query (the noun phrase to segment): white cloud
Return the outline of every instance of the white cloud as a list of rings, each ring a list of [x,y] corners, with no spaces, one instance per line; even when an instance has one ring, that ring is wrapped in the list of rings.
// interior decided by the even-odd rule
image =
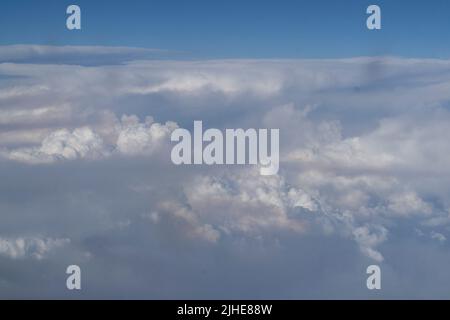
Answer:
[[[432,231],[430,237],[431,235],[431,238],[440,242],[444,242],[448,239],[442,234],[434,231]]]
[[[109,153],[101,138],[88,127],[78,128],[72,131],[66,129],[62,129],[54,132],[45,138],[40,147],[34,148],[25,148],[12,151],[6,154],[9,159],[30,163],[50,163],[58,160],[93,159],[98,159],[104,157]]]
[[[325,231],[356,240],[364,254],[380,262],[383,254],[377,248],[385,241],[391,224],[397,219],[410,219],[426,227],[447,225],[450,200],[445,191],[450,185],[448,177],[450,148],[448,141],[450,88],[450,62],[445,60],[382,58],[365,58],[324,60],[134,61],[118,65],[44,65],[41,60],[70,53],[74,56],[128,55],[142,57],[153,52],[131,48],[67,47],[0,47],[0,59],[11,61],[36,57],[41,64],[0,63],[0,74],[15,80],[6,80],[0,91],[0,99],[5,102],[0,108],[0,138],[1,154],[11,160],[35,164],[65,160],[76,161],[82,159],[105,161],[121,154],[125,163],[129,157],[159,157],[170,143],[170,132],[180,124],[202,119],[219,127],[264,127],[281,129],[281,170],[277,177],[262,178],[250,168],[190,168],[188,177],[172,178],[182,195],[174,195],[171,188],[163,189],[156,178],[149,190],[157,191],[160,198],[151,221],[162,224],[165,214],[184,224],[184,232],[212,243],[219,242],[223,234],[239,236],[258,237],[275,231],[305,233],[310,225],[319,224]],[[149,116],[170,121],[159,123]],[[168,163],[164,169],[174,170]]]
[[[34,85],[26,87],[22,86],[15,86],[5,89],[0,90],[0,100],[4,100],[14,98],[32,96],[39,94],[42,94],[50,90],[47,86],[38,85]]]
[[[252,93],[263,96],[276,94],[282,89],[282,81],[276,77],[271,77],[261,78],[259,82],[254,79],[263,72],[256,69],[247,70],[243,76],[236,76],[236,66],[230,63],[226,65],[221,64],[217,65],[211,64],[198,68],[193,73],[192,66],[187,65],[184,69],[168,72],[163,76],[169,79],[154,85],[132,87],[126,90],[130,93],[146,95],[147,94],[153,94],[161,92],[184,94],[201,94],[204,92],[218,92],[227,95],[234,95],[244,93]]]
[[[151,153],[158,149],[163,144],[167,144],[172,131],[177,128],[177,124],[173,122],[168,122],[164,124],[155,123],[152,118],[148,117],[144,123],[140,123],[138,118],[135,116],[124,116],[122,119],[122,126],[119,132],[117,140],[117,148],[119,152],[129,155],[133,155]]]
[[[367,226],[362,226],[364,227],[359,227],[354,230],[353,234],[357,243],[358,243],[362,252],[369,257],[378,262],[382,262],[384,258],[381,253],[374,249],[378,245],[385,241],[387,238],[387,229],[381,226],[372,226],[371,229]]]
[[[43,259],[49,253],[53,250],[61,247],[65,246],[70,243],[70,239],[54,239],[50,238],[30,237],[20,237],[16,238],[0,238],[0,255],[2,255],[14,259],[18,259],[31,258],[39,260]]]
[[[388,209],[401,216],[406,216],[412,214],[418,214],[427,215],[431,214],[432,210],[431,206],[426,203],[414,193],[410,192],[405,194],[393,195],[389,200]]]
[[[11,160],[34,164],[51,163],[60,160],[74,160],[78,159],[99,160],[108,157],[116,152],[125,155],[132,156],[150,154],[158,150],[164,145],[168,145],[170,133],[178,126],[173,122],[168,122],[165,124],[155,123],[151,117],[147,117],[144,123],[140,123],[136,116],[123,116],[121,123],[115,123],[116,127],[108,129],[107,133],[117,138],[116,142],[112,144],[107,144],[100,134],[88,127],[77,128],[72,131],[67,129],[62,129],[52,132],[44,138],[39,147],[23,148],[8,150],[3,150],[0,154]],[[102,131],[101,127],[98,131]]]
[[[248,169],[216,179],[206,176],[200,176],[183,184],[183,193],[187,203],[166,201],[161,204],[163,212],[189,223],[194,233],[206,238],[217,240],[220,233],[255,238],[274,230],[282,230],[294,232],[305,232],[304,222],[291,211],[296,208],[301,207],[311,211],[317,209],[311,197],[301,190],[293,188],[288,189],[281,177],[277,176],[261,178],[256,169]]]

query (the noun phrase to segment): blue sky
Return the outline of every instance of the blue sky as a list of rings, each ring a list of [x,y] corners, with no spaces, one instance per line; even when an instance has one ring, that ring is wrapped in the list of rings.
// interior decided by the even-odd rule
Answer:
[[[444,58],[450,57],[450,46],[445,36],[450,27],[450,3],[444,0],[422,1],[376,1],[356,0],[342,1],[320,0],[313,1],[237,0],[222,1],[212,0],[183,1],[179,0],[87,1],[57,1],[5,0],[1,2],[0,19],[0,44],[95,45],[118,46],[131,46],[166,49],[183,52],[182,56],[188,58],[310,58],[385,55]],[[78,4],[82,8],[83,30],[74,32],[65,29],[65,10],[68,4]],[[379,4],[382,9],[383,27],[382,31],[370,31],[365,28],[366,9],[369,4]]]

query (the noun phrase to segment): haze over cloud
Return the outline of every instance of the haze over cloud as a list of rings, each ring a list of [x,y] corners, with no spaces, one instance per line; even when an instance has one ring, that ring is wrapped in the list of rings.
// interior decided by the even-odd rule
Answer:
[[[114,296],[110,288],[127,287],[137,297],[185,297],[188,291],[196,297],[236,297],[226,283],[230,278],[240,283],[243,298],[267,297],[339,297],[338,290],[356,298],[368,295],[352,275],[371,263],[384,264],[392,284],[384,293],[387,297],[407,297],[415,295],[407,284],[414,271],[402,272],[400,266],[407,261],[437,275],[435,290],[424,288],[423,295],[441,297],[446,293],[441,284],[450,279],[442,266],[422,264],[411,247],[425,248],[439,261],[450,262],[447,240],[450,222],[450,144],[447,137],[450,124],[450,61],[443,60],[376,57],[328,60],[208,60],[192,61],[146,60],[148,51],[130,48],[9,46],[0,48],[0,189],[0,261],[7,261],[0,279],[8,283],[0,292],[0,297],[40,295],[19,283],[13,269],[31,256],[30,269],[37,260],[52,266],[47,273],[57,278],[63,267],[77,262],[92,270],[90,297]],[[170,161],[170,132],[179,127],[191,127],[194,120],[202,120],[206,128],[280,128],[280,173],[272,177],[259,177],[257,168],[249,166],[213,167],[175,167]],[[82,62],[93,56],[109,61],[118,55],[133,56],[110,65]],[[74,52],[71,62],[49,63],[65,52]],[[65,295],[50,285],[41,294],[47,296]],[[223,285],[225,294],[209,287],[213,280]],[[103,271],[110,280],[109,285],[94,277]],[[290,285],[295,277],[323,280],[295,282],[299,287]],[[263,297],[253,292],[264,285],[268,289]],[[336,278],[326,274],[335,265]],[[254,273],[247,281],[245,274],[251,269]],[[278,283],[269,276],[278,277]]]

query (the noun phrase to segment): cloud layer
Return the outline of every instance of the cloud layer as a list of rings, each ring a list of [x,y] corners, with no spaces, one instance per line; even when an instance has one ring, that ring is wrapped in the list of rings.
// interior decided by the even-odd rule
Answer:
[[[446,60],[383,58],[358,58],[334,60],[240,60],[184,61],[141,60],[148,52],[140,49],[87,47],[75,48],[13,46],[0,48],[0,173],[3,178],[0,183],[0,261],[5,260],[5,271],[1,277],[8,285],[0,291],[0,296],[66,296],[65,291],[49,286],[39,294],[19,281],[13,270],[25,260],[46,262],[58,280],[66,265],[79,264],[91,270],[89,297],[110,297],[113,286],[130,288],[133,297],[190,297],[226,297],[230,298],[365,297],[365,266],[371,263],[381,263],[391,284],[383,294],[387,297],[410,297],[412,288],[404,284],[415,272],[400,267],[406,260],[417,263],[413,248],[418,248],[437,261],[449,261],[447,240],[450,220],[449,173],[450,149],[447,134],[450,124],[450,62]],[[255,167],[176,167],[170,161],[170,133],[178,127],[190,128],[195,120],[203,120],[204,126],[218,128],[280,128],[280,174],[262,178]],[[118,64],[50,63],[69,50],[81,61],[94,57],[132,56]],[[425,297],[443,297],[440,282],[450,279],[437,265],[421,265],[416,268],[444,277],[421,291]],[[107,276],[114,280],[109,285],[96,278],[111,263]],[[225,282],[231,279],[240,280],[241,296]],[[209,289],[213,281],[222,282],[225,294]],[[234,272],[224,269],[231,266],[220,259],[233,260]],[[140,276],[152,284],[150,288],[141,286]],[[251,268],[255,275],[247,280],[243,275]],[[323,275],[334,265],[335,277]],[[310,277],[306,288],[296,281]],[[277,278],[280,284],[267,280],[269,276]],[[197,290],[191,291],[195,279],[199,284]],[[175,266],[179,263],[187,265],[183,271]]]

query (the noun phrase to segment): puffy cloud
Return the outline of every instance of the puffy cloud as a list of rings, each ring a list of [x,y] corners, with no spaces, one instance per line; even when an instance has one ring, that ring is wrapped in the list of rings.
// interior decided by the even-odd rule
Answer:
[[[109,130],[109,134],[113,136],[118,136],[116,142],[112,144],[107,144],[99,133],[88,127],[77,128],[72,131],[66,129],[62,129],[52,132],[44,139],[39,147],[23,148],[9,150],[5,150],[1,153],[9,159],[32,164],[49,163],[60,160],[72,160],[81,159],[94,160],[103,159],[109,156],[115,152],[125,155],[133,156],[152,153],[159,149],[163,145],[168,143],[170,134],[178,125],[172,121],[165,124],[155,123],[151,117],[147,117],[144,123],[140,123],[136,116],[128,116],[124,115],[121,122],[116,124],[114,128]]]
[[[359,227],[354,230],[353,234],[363,253],[377,262],[383,262],[383,257],[380,252],[379,252],[373,248],[385,241],[387,238],[387,229],[381,226],[376,226],[372,227],[362,226],[364,227]],[[370,228],[374,229],[372,232]]]
[[[201,221],[195,212],[186,207],[184,207],[179,204],[171,202],[162,202],[159,206],[160,210],[164,211],[185,223],[182,227],[183,227],[187,235],[197,238],[199,238],[209,242],[214,243],[218,241],[220,237],[220,232],[211,225],[206,223],[206,224]],[[153,222],[157,223],[159,221],[154,219],[156,216],[152,214]]]
[[[49,253],[53,250],[67,245],[70,243],[70,239],[54,239],[50,238],[30,237],[19,237],[17,238],[0,238],[0,255],[2,255],[14,259],[18,259],[31,258],[39,260],[43,259]]]
[[[10,159],[30,163],[50,163],[61,159],[66,160],[85,159],[97,159],[105,156],[109,153],[100,136],[93,132],[90,128],[85,127],[83,128],[78,128],[72,131],[66,129],[62,129],[54,132],[45,138],[40,147],[36,148],[27,148],[10,151],[6,156]]]
[[[159,148],[161,144],[165,144],[169,141],[171,132],[177,128],[177,124],[173,122],[168,122],[164,124],[155,123],[151,117],[147,117],[144,123],[140,123],[138,118],[135,116],[124,116],[122,119],[122,126],[120,129],[117,140],[117,150],[124,154],[133,155],[149,153],[153,152]]]
[[[416,194],[410,192],[403,194],[397,195],[393,195],[389,200],[388,209],[392,211],[396,214],[403,216],[411,214],[420,214],[427,215],[431,214],[432,210],[431,206],[418,197]]]
[[[300,189],[291,188],[288,192],[287,195],[287,199],[290,206],[294,208],[303,208],[308,210],[312,212],[316,211],[319,209],[317,204],[311,196],[302,190]]]
[[[444,242],[448,239],[442,234],[434,231],[432,231],[430,237],[431,235],[431,238],[440,242]]]
[[[256,238],[274,230],[284,230],[294,232],[305,232],[305,226],[302,220],[292,211],[296,208],[303,208],[309,211],[317,210],[316,205],[309,195],[300,189],[290,188],[285,184],[283,178],[276,176],[268,178],[259,176],[257,169],[242,170],[236,174],[228,174],[221,177],[214,178],[207,176],[199,176],[185,184],[183,188],[183,196],[186,202],[166,201],[161,204],[161,208],[165,213],[189,223],[191,233],[197,234],[210,240],[218,240],[220,234],[233,235],[240,237]]]

